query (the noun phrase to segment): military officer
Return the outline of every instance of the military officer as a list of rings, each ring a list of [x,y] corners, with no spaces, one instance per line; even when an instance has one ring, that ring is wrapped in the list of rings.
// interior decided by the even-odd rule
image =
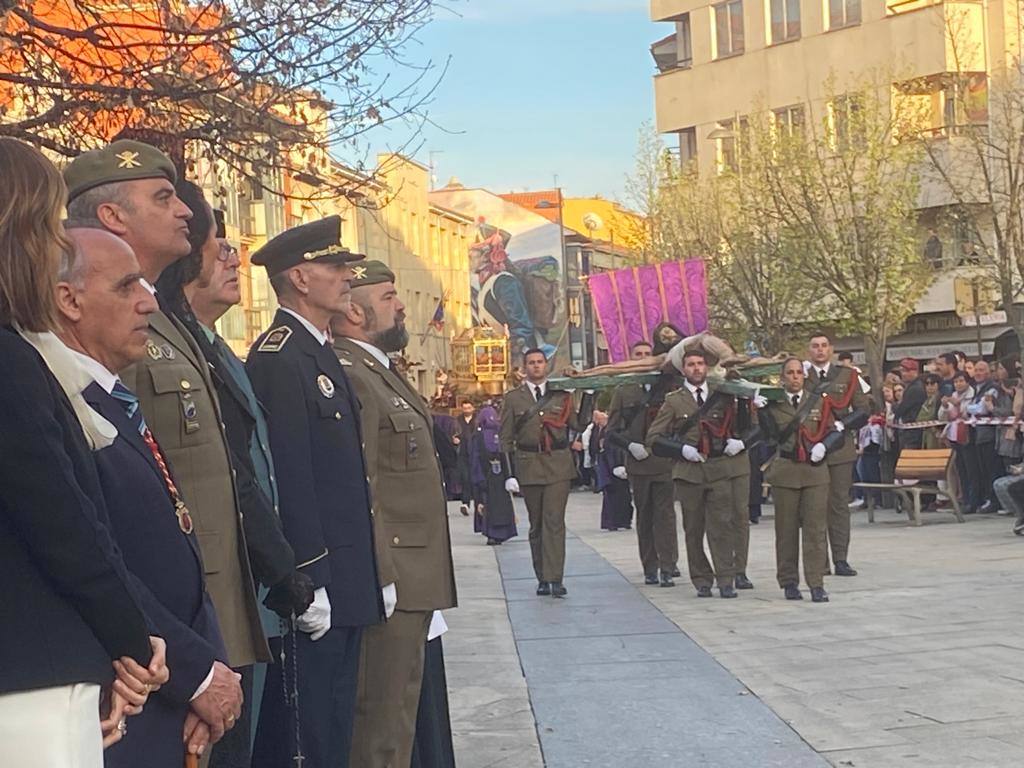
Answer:
[[[615,388],[609,410],[608,441],[628,452],[626,470],[637,511],[636,526],[640,557],[646,584],[672,588],[678,557],[678,543],[673,492],[671,459],[651,456],[645,445],[649,428],[664,401],[665,395],[661,378],[656,384],[630,384]],[[633,345],[631,355],[634,360],[653,356],[650,343],[642,341]]]
[[[737,572],[737,562],[746,563],[736,555],[743,552],[742,530],[737,523],[738,516],[746,517],[750,466],[740,434],[749,411],[732,396],[711,392],[707,380],[707,363],[702,350],[687,351],[682,360],[683,387],[667,395],[648,432],[648,448],[656,455],[674,459],[673,476],[676,496],[682,507],[684,535],[690,577],[699,597],[710,597],[712,584],[716,581],[722,598],[737,597],[734,582]],[[704,550],[705,533],[711,552],[713,571]]]
[[[340,217],[332,216],[291,229],[273,238],[252,256],[253,264],[265,266],[280,304],[271,328],[256,340],[245,363],[255,392],[268,411],[268,431],[276,472],[280,514],[285,534],[294,551],[298,569],[313,579],[314,602],[296,621],[297,630],[282,640],[287,662],[269,668],[254,754],[254,765],[278,768],[302,756],[306,768],[348,766],[363,628],[380,622],[386,608],[377,575],[370,494],[363,454],[358,402],[344,370],[328,344],[329,319],[348,308],[352,262],[364,258],[340,246]],[[298,690],[286,705],[281,696],[283,683]]]
[[[766,473],[766,480],[772,484],[775,506],[775,522],[777,578],[788,600],[803,599],[799,587],[799,566],[801,539],[803,547],[804,580],[809,587],[813,602],[829,602],[823,584],[823,567],[826,557],[827,500],[829,484],[829,472],[826,460],[826,437],[832,431],[833,418],[820,393],[804,390],[805,376],[802,361],[792,356],[782,364],[783,399],[768,405],[760,414],[762,427],[777,447],[777,454]]]
[[[156,295],[162,308],[149,316],[149,340],[142,360],[119,373],[124,386],[138,396],[144,418],[176,474],[176,483],[191,513],[203,558],[207,588],[216,610],[231,667],[238,669],[271,659],[260,621],[241,514],[238,509],[234,477],[219,405],[204,355],[186,330]],[[68,188],[68,228],[102,228],[116,235],[132,246],[150,290],[164,269],[190,253],[188,223],[193,213],[175,194],[176,171],[170,159],[154,146],[122,139],[100,149],[81,154],[63,172]]]
[[[836,448],[829,453],[827,460],[830,475],[827,524],[828,538],[837,576],[856,576],[858,572],[847,563],[850,538],[850,522],[849,495],[853,480],[853,468],[856,461],[857,430],[866,422],[871,410],[870,400],[862,389],[856,369],[832,363],[833,348],[831,339],[826,333],[815,333],[810,340],[808,350],[810,365],[804,387],[813,390],[823,384],[823,394],[831,400],[836,429],[841,432],[848,428],[854,430],[848,440],[842,434]],[[824,572],[829,572],[827,551]]]
[[[563,582],[565,554],[565,510],[571,482],[576,475],[575,465],[569,445],[568,429],[579,429],[572,393],[549,388],[547,380],[548,361],[542,350],[533,348],[522,355],[527,378],[521,386],[507,393],[502,403],[500,441],[508,475],[506,490],[513,493],[521,492],[525,499],[530,522],[529,538],[534,570],[538,581],[537,594],[563,597],[568,593]]]
[[[423,672],[425,644],[433,611],[454,607],[456,596],[442,467],[434,446],[431,414],[422,398],[393,367],[387,354],[401,351],[408,343],[404,308],[396,293],[394,273],[381,261],[367,261],[354,267],[350,306],[333,318],[334,348],[362,405],[361,417],[366,461],[374,507],[378,566],[381,582],[396,585],[396,609],[386,622],[364,631],[351,762],[353,766],[409,766],[411,758]]]

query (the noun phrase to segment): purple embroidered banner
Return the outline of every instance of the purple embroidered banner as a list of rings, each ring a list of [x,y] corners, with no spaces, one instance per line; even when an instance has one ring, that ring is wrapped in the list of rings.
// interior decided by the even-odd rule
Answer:
[[[642,340],[650,342],[653,329],[662,322],[672,323],[685,337],[706,330],[708,321],[707,298],[704,264],[700,258],[635,267],[590,275],[588,284],[597,316],[608,345],[610,360],[616,362],[628,359],[630,346]]]

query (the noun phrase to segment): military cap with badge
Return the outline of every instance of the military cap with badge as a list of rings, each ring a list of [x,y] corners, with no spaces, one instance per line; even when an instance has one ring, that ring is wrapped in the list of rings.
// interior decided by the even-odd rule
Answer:
[[[352,287],[354,288],[375,285],[387,282],[394,283],[396,278],[394,272],[385,264],[378,260],[368,260],[357,266],[353,267]]]
[[[160,150],[148,144],[134,140],[122,139],[101,148],[82,153],[68,165],[63,174],[68,191],[68,203],[85,192],[102,185],[155,178],[165,178],[173,184],[177,182],[177,170],[169,157]]]

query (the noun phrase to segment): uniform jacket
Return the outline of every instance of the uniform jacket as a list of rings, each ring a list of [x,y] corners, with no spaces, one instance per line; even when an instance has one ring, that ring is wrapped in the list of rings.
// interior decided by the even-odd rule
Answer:
[[[920,377],[905,387],[900,403],[895,403],[893,407],[893,414],[898,422],[907,423],[919,420],[921,410],[927,399],[923,381]],[[923,447],[924,429],[901,429],[897,431],[900,448],[919,449]]]
[[[542,407],[527,420],[521,418],[535,407],[536,400],[526,383],[506,394],[502,402],[500,440],[502,452],[514,455],[515,475],[520,485],[542,485],[571,480],[576,477],[576,468],[569,445],[568,429],[578,430],[579,426],[572,393],[553,389],[548,383]],[[543,450],[542,431],[542,419],[557,414],[565,407],[569,409],[567,427],[554,431],[550,453]]]
[[[450,608],[457,604],[442,466],[434,444],[431,415],[421,397],[398,375],[357,344],[348,339],[337,339],[333,345],[361,405],[361,422],[367,471],[374,511],[377,561],[381,584],[396,583],[399,610],[422,611]]]
[[[312,578],[315,588],[328,587],[333,626],[364,626],[378,623],[384,613],[374,547],[373,523],[367,469],[363,458],[359,406],[344,370],[330,346],[320,345],[295,316],[279,310],[271,327],[254,344],[245,364],[256,394],[267,410],[271,449],[275,460],[280,514],[285,534],[293,549],[298,568]]]
[[[231,664],[235,668],[271,659],[260,621],[242,521],[238,510],[234,481],[220,408],[205,359],[184,327],[160,311],[150,316],[150,352],[139,362],[120,374],[124,385],[138,396],[145,419],[175,473],[180,493],[191,511],[205,567],[207,589],[215,607]]]
[[[698,447],[700,440],[700,431],[695,423],[680,439],[677,434],[684,420],[699,410],[696,400],[687,388],[682,387],[667,395],[648,432],[648,451],[654,438],[662,435],[679,439],[683,444]],[[750,465],[746,450],[732,457],[721,455],[709,457],[703,462],[691,462],[679,457],[674,463],[672,473],[673,479],[693,484],[707,484],[750,474]],[[736,399],[729,396],[718,397],[715,404],[706,410],[704,418],[719,423],[725,416],[727,408]],[[734,438],[738,437],[734,426],[729,435]]]
[[[829,367],[826,379],[825,394],[832,398],[841,400],[845,398],[850,388],[854,387],[852,397],[848,407],[834,411],[834,416],[838,420],[848,415],[854,410],[859,410],[869,415],[871,411],[870,398],[863,392],[858,381],[854,381],[855,370],[832,363]],[[856,461],[856,437],[847,437],[845,433],[834,450],[829,451],[827,461],[829,465],[852,463]],[[813,392],[818,385],[818,376],[813,366],[805,381],[805,390]]]
[[[264,453],[266,464],[273,467],[269,445],[262,445],[256,437],[256,417],[264,418],[263,414],[257,414],[236,379],[235,370],[224,361],[221,356],[234,354],[224,345],[216,350],[217,357],[208,359],[211,377],[221,408],[226,437],[236,475],[236,484],[252,574],[263,585],[270,587],[287,577],[295,568],[294,553],[283,532],[278,511],[273,501],[264,491],[256,477],[251,448],[255,446]],[[246,375],[244,370],[238,370],[239,375]]]
[[[215,660],[228,661],[212,604],[205,590],[202,560],[195,534],[186,535],[181,529],[163,476],[147,445],[127,417],[121,404],[95,383],[85,390],[86,401],[117,428],[119,435],[112,445],[94,454],[107,507],[110,527],[157,633],[167,641],[167,663],[172,672],[170,680],[156,692],[138,717],[132,719],[132,727],[124,740],[113,747],[105,757],[106,766],[181,766],[184,756],[182,729],[191,697],[208,674]]]
[[[126,655],[148,664],[151,654],[148,638],[150,631],[139,597],[104,520],[106,511],[97,473],[81,428],[66,397],[36,351],[8,326],[0,326],[0,357],[5,375],[0,394],[0,580],[5,586],[0,605],[0,694],[83,683],[105,684],[113,679],[112,660]]]
[[[653,386],[649,392],[641,384],[631,384],[615,388],[609,410],[608,433],[618,432],[629,442],[646,444],[648,431],[663,400]],[[650,455],[642,461],[637,461],[627,450],[626,455],[626,468],[629,476],[642,475],[646,476],[659,475],[669,479],[673,468],[671,459]]]
[[[765,480],[775,486],[796,489],[830,484],[830,477],[827,460],[814,465],[806,461],[798,461],[792,457],[796,450],[798,435],[796,429],[778,447],[780,454],[769,466],[765,473]],[[776,443],[780,435],[796,416],[797,411],[788,398],[788,392],[787,397],[782,400],[769,403],[767,407],[759,411],[760,423],[772,443]],[[821,426],[822,408],[819,400],[810,410],[802,423],[809,433],[816,434]],[[804,446],[809,451],[811,446]]]

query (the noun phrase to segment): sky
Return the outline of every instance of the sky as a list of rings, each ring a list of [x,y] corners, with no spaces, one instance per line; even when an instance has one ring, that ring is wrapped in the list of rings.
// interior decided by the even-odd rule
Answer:
[[[456,175],[466,187],[484,187],[497,192],[549,189],[557,182],[567,196],[600,195],[625,202],[625,175],[631,171],[638,133],[643,122],[653,119],[653,65],[648,46],[672,30],[648,21],[648,0],[440,0],[446,4],[409,47],[409,59],[442,65],[448,60],[448,70],[427,110],[434,125],[425,125],[414,158],[429,166],[432,157],[438,187]],[[395,149],[408,135],[398,126],[377,133],[374,150]]]

